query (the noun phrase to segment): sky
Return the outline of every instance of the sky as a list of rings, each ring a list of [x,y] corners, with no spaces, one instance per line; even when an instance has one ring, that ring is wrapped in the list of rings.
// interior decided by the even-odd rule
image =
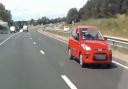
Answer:
[[[7,9],[11,10],[13,20],[17,21],[20,20],[30,20],[31,18],[36,19],[40,18],[44,16],[51,18],[54,18],[66,16],[69,10],[70,9],[75,7],[75,8],[79,9],[85,5],[87,1],[88,0],[0,0],[0,2],[4,4],[6,8]]]

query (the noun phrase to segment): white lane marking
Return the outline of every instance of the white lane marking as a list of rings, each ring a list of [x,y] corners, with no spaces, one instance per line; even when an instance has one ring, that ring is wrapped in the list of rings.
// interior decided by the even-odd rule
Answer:
[[[126,66],[120,63],[113,60],[112,62],[126,69],[128,69],[128,66]]]
[[[31,40],[33,39],[31,38],[30,38]]]
[[[12,35],[8,38],[2,42],[0,43],[0,47],[1,46],[11,38],[17,34],[20,33],[19,31],[18,33],[16,33]]]
[[[42,50],[40,50],[41,54],[45,55],[44,54],[46,53]]]
[[[66,75],[61,75],[62,79],[66,82],[71,89],[78,89],[69,79]]]
[[[36,42],[33,42],[34,45],[36,45]]]
[[[126,69],[128,69],[128,66],[126,66],[118,62],[113,60],[112,62]],[[54,37],[46,35],[46,34],[41,33],[41,34],[45,35],[54,39],[62,42],[66,44],[68,44],[68,42],[63,41]]]

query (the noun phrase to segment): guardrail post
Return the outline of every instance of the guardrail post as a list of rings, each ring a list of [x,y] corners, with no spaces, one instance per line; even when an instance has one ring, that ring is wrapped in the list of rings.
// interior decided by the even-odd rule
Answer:
[[[115,43],[116,42],[112,41],[114,47],[115,44]]]

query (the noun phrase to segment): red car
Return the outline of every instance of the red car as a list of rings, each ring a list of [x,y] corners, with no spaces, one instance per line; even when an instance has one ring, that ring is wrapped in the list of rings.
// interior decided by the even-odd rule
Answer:
[[[77,26],[71,33],[71,35],[69,39],[68,49],[69,53],[70,59],[75,58],[79,60],[80,62],[81,67],[85,66],[83,65],[86,64],[104,64],[108,66],[110,66],[112,62],[112,53],[110,45],[108,43],[107,39],[103,37],[99,30],[98,30],[96,26]]]

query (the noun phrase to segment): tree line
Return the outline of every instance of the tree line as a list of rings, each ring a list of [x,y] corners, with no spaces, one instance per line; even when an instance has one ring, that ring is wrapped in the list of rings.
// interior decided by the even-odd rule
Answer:
[[[39,25],[43,24],[43,25],[52,23],[56,23],[65,22],[66,20],[66,18],[65,17],[61,18],[59,18],[49,19],[49,18],[45,16],[41,18],[40,18],[37,20],[31,19],[29,22],[29,24],[34,25]]]
[[[44,24],[54,23],[65,22],[69,24],[78,22],[82,20],[85,20],[91,18],[107,18],[116,17],[117,14],[123,14],[128,15],[128,0],[88,0],[86,4],[78,10],[76,9],[78,8],[71,8],[68,12],[66,17],[60,18],[50,19],[44,16],[45,17],[40,18],[37,20],[31,19],[29,23],[32,24],[36,25],[39,24],[41,25],[42,24],[46,25]]]
[[[106,18],[115,17],[117,13],[118,14],[123,14],[128,15],[128,0],[88,0],[86,4],[81,8],[78,10],[75,8],[71,8],[68,13],[66,19],[66,21],[67,23],[78,22],[81,20],[85,20],[91,18]]]
[[[4,5],[1,3],[0,4],[0,20],[7,22],[8,22],[9,25],[13,24],[12,23],[12,18],[11,11],[6,9]]]

